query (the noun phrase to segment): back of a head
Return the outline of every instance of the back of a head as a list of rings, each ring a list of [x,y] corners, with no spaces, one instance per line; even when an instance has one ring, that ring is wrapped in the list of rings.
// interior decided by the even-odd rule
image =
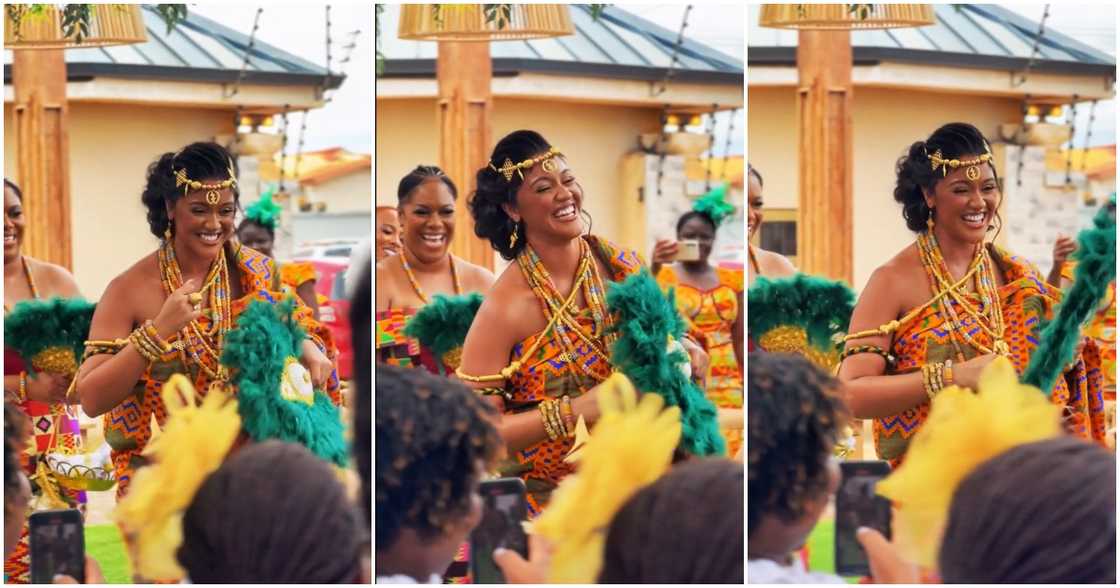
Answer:
[[[648,583],[681,584],[685,583],[740,584],[744,583],[743,465],[720,457],[683,462],[654,483],[635,494],[613,518],[609,527],[599,583]]]
[[[364,541],[356,510],[331,466],[300,445],[275,441],[267,441],[240,449],[203,483],[183,518],[183,541],[176,556],[192,583],[353,583],[360,577],[359,555]]]
[[[807,502],[826,490],[829,482],[828,462],[848,414],[836,381],[799,354],[751,353],[747,361],[748,373],[747,407],[748,423],[748,537],[758,528],[765,514],[773,514],[788,523],[802,516]]]
[[[491,420],[495,413],[493,407],[461,383],[417,369],[396,367],[378,363],[376,367],[376,395],[375,432],[376,436],[375,533],[378,551],[388,550],[396,543],[404,528],[412,528],[423,541],[433,541],[442,536],[446,528],[470,512],[472,495],[480,464],[486,467],[494,460],[502,443]]]
[[[945,583],[998,584],[1046,583],[1051,584],[1116,583],[1116,463],[1114,454],[1086,441],[1068,436],[1019,446],[984,463],[966,477],[954,493],[939,555],[939,572]]]
[[[371,524],[371,510],[372,462],[371,451],[372,435],[371,426],[372,378],[370,361],[371,355],[371,319],[372,273],[368,262],[362,271],[355,293],[351,301],[350,320],[354,361],[355,387],[353,394],[354,430],[353,455],[361,481],[362,489],[361,507],[364,513],[367,535]]]

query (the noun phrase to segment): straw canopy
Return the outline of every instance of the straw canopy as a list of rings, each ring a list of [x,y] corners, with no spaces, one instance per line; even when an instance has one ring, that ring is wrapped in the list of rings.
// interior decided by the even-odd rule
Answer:
[[[5,28],[4,49],[57,49],[99,47],[147,42],[147,38],[140,5],[120,4],[100,4],[70,5],[71,12],[67,12],[52,4],[14,4],[5,6]],[[88,11],[88,18],[84,18],[77,10]]]
[[[450,41],[492,41],[521,40],[563,36],[575,34],[568,5],[551,4],[404,4],[401,8],[398,38],[409,40]]]
[[[934,7],[928,4],[763,4],[761,8],[759,22],[760,26],[774,28],[813,30],[857,30],[917,27],[935,24]]]

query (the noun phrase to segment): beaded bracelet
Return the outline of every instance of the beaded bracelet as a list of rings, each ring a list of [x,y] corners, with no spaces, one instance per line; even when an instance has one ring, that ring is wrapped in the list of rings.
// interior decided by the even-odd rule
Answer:
[[[954,377],[952,365],[952,359],[945,361],[943,372],[943,382],[946,387],[954,385],[955,380]]]
[[[476,392],[484,396],[499,396],[508,402],[512,400],[512,396],[505,388],[497,387],[483,387],[485,388],[476,389]]]
[[[570,437],[574,436],[575,424],[574,412],[572,408],[570,396],[565,395],[561,399],[561,412],[567,436]]]
[[[547,409],[548,417],[553,429],[557,434],[556,439],[561,439],[567,436],[563,421],[561,414],[561,402],[557,400],[550,400]]]
[[[541,419],[547,435],[550,440],[555,440],[559,438],[558,432],[553,427],[550,419],[549,408],[550,400],[544,400],[538,404],[538,410],[541,415]]]
[[[892,367],[895,363],[895,357],[882,347],[875,345],[858,345],[846,349],[841,353],[840,360],[841,362],[850,356],[867,353],[874,353],[884,358],[888,365],[888,367]]]
[[[22,370],[19,374],[19,387],[17,400],[20,402],[23,402],[27,400],[27,372]]]

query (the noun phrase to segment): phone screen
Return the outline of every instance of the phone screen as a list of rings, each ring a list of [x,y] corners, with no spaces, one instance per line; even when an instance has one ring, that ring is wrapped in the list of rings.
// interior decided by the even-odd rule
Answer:
[[[891,472],[885,461],[854,461],[841,463],[842,482],[836,496],[835,561],[837,573],[843,576],[867,576],[870,572],[867,556],[856,538],[856,530],[862,526],[876,529],[889,539],[890,535],[891,505],[889,500],[875,493],[876,484]]]
[[[83,521],[77,509],[35,512],[29,518],[29,542],[31,582],[36,584],[43,583],[48,584],[53,583],[54,577],[60,574],[72,577],[80,583],[85,583],[85,562]]]
[[[484,481],[480,483],[480,491],[483,501],[483,513],[480,523],[472,531],[470,537],[470,555],[473,583],[506,583],[504,576],[493,560],[492,554],[494,550],[500,547],[518,552],[523,557],[528,558],[528,540],[521,523],[527,519],[527,507],[524,482],[519,478],[505,478],[496,480]]]
[[[679,261],[698,261],[700,258],[700,253],[699,242],[695,240],[683,240],[678,242],[678,250],[674,260]]]

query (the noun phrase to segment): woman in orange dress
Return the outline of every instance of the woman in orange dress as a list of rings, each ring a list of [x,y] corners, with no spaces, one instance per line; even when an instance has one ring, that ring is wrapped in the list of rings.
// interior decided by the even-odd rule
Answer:
[[[737,412],[739,427],[724,428],[722,432],[728,444],[728,455],[737,455],[742,441],[741,411],[743,404],[742,354],[743,320],[742,313],[743,271],[713,266],[709,260],[717,228],[724,215],[703,209],[691,211],[681,216],[676,227],[677,241],[659,241],[653,251],[651,269],[664,290],[674,289],[677,307],[686,322],[689,333],[705,348],[710,360],[705,386],[706,395],[721,409],[730,409]],[[681,241],[698,241],[699,259],[674,262]]]
[[[914,143],[898,163],[894,199],[901,204],[908,228],[917,233],[917,240],[873,273],[854,310],[839,375],[846,385],[853,416],[874,419],[875,446],[880,457],[896,465],[903,460],[910,439],[927,418],[931,399],[944,387],[954,384],[975,389],[981,370],[998,355],[1007,356],[1021,373],[1037,346],[1041,323],[1052,316],[1061,296],[1032,265],[984,240],[995,223],[1001,192],[988,141],[972,124],[952,123],[939,128],[927,140]],[[1100,362],[1095,345],[1089,342],[1050,391],[1049,398],[1064,409],[1065,427],[1072,434],[1103,443],[1105,435]]]
[[[185,374],[202,394],[214,383],[229,383],[230,375],[220,360],[226,336],[251,301],[279,302],[283,294],[272,289],[275,266],[271,259],[232,240],[238,197],[236,170],[230,153],[215,143],[194,143],[175,153],[166,153],[150,166],[142,199],[152,234],[161,239],[158,249],[140,259],[109,284],[93,316],[86,356],[78,372],[77,390],[86,414],[104,417],[105,433],[117,474],[119,499],[127,491],[134,470],[145,463],[143,452],[152,437],[152,416],[161,426],[168,416],[159,391],[172,374]],[[341,403],[338,379],[333,360],[337,353],[328,329],[313,319],[310,310],[298,300],[294,318],[307,333],[299,361],[309,371],[315,388],[325,390],[336,405]]]
[[[43,372],[33,375],[29,373],[30,358],[24,358],[11,347],[12,341],[8,341],[4,353],[4,393],[23,413],[30,422],[32,443],[21,455],[21,464],[29,477],[34,474],[40,456],[48,452],[53,443],[73,449],[80,449],[82,440],[77,411],[70,405],[78,399],[66,397],[72,380],[66,376]],[[81,297],[72,274],[61,267],[21,254],[21,245],[26,228],[21,191],[12,181],[4,179],[4,307],[6,315],[18,302],[55,297],[72,298]],[[27,527],[24,523],[19,542],[5,562],[5,581],[9,583],[30,583]],[[67,492],[63,498],[83,507],[86,500],[85,492]]]
[[[487,291],[495,279],[491,271],[450,254],[450,245],[456,229],[455,210],[458,191],[453,182],[437,166],[418,166],[401,180],[398,187],[399,212],[403,230],[400,254],[382,258],[376,265],[376,335],[377,361],[403,366],[422,367],[435,374],[450,375],[455,369],[442,358],[437,358],[416,340],[403,332],[407,322],[437,294],[456,295]]]
[[[563,460],[573,447],[575,424],[581,415],[590,427],[598,417],[597,386],[613,372],[609,359],[611,315],[606,308],[606,285],[637,273],[644,264],[636,252],[584,233],[587,225],[581,218],[585,194],[566,158],[537,132],[524,130],[509,134],[496,144],[488,165],[477,172],[477,190],[470,203],[476,235],[489,241],[502,257],[513,262],[499,276],[477,312],[465,342],[458,377],[494,403],[502,413],[498,427],[512,461],[501,473],[522,478],[527,486],[530,515],[535,517],[547,504],[553,489],[574,468]],[[693,368],[705,374],[707,357],[692,343],[686,346],[693,357]]]

